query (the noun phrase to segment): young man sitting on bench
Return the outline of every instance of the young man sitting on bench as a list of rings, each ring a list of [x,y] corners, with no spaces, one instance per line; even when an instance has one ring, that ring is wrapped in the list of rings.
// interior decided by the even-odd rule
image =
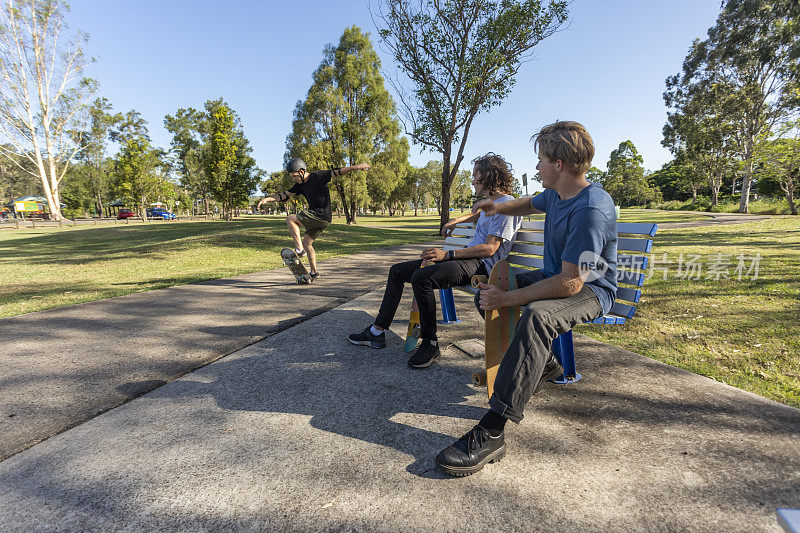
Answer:
[[[518,289],[506,292],[482,283],[479,297],[480,308],[486,310],[518,305],[525,306],[515,331],[515,335],[499,366],[489,410],[476,426],[452,445],[440,452],[436,458],[437,467],[449,475],[464,476],[477,472],[487,463],[497,461],[505,455],[504,427],[507,420],[520,423],[525,406],[544,380],[560,375],[563,369],[551,352],[553,340],[576,325],[604,315],[610,310],[616,295],[617,230],[614,202],[608,193],[585,178],[594,154],[593,141],[583,126],[575,122],[557,122],[543,128],[534,138],[539,160],[537,167],[545,191],[537,196],[498,203],[490,199],[480,201],[472,208],[488,214],[523,215],[545,212],[543,268],[516,275]]]
[[[385,330],[390,326],[400,302],[405,283],[411,283],[420,313],[420,344],[408,361],[408,365],[414,368],[426,368],[441,355],[437,340],[436,303],[433,289],[443,289],[470,283],[472,276],[478,274],[487,275],[496,262],[507,257],[517,231],[521,225],[522,217],[474,212],[452,220],[442,228],[442,236],[450,235],[457,223],[477,221],[475,235],[467,247],[446,252],[440,248],[427,248],[420,255],[420,259],[395,264],[390,269],[385,293],[377,316],[373,324],[360,332],[349,335],[349,340],[354,344],[382,348],[386,347]],[[501,156],[491,153],[473,160],[473,184],[476,196],[486,196],[494,204],[501,204],[514,200],[510,194],[514,181],[509,165]],[[419,268],[426,263],[433,263],[423,268]]]

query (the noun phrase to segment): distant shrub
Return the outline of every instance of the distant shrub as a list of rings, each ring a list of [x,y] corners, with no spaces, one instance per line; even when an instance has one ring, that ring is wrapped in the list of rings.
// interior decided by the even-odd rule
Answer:
[[[695,204],[690,200],[684,201],[674,200],[648,204],[647,208],[674,211],[701,211],[723,213],[739,213],[739,197],[731,197],[720,199],[718,206],[712,206],[710,197],[698,196]],[[790,214],[790,210],[787,202],[784,198],[760,198],[757,200],[751,200],[749,207],[749,214],[765,214],[777,215]]]

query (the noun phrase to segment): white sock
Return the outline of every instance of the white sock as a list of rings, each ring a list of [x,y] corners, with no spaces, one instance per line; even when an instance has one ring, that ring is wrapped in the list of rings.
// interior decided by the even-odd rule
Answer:
[[[373,324],[370,328],[370,330],[372,334],[378,336],[383,333],[383,330],[377,330]]]
[[[303,250],[301,249],[295,249],[296,252],[299,256],[302,252],[303,254]]]

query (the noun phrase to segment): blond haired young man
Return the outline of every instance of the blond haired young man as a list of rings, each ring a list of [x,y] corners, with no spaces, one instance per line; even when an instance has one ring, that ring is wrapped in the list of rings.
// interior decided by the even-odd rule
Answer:
[[[585,179],[594,154],[593,141],[584,127],[576,122],[557,122],[543,128],[534,138],[539,160],[537,167],[545,191],[533,198],[525,197],[502,203],[485,200],[476,203],[472,210],[488,214],[521,215],[545,213],[543,269],[517,274],[517,291],[502,291],[488,285],[482,285],[478,301],[482,311],[515,305],[524,306],[513,340],[499,367],[489,410],[476,426],[452,445],[440,452],[436,459],[437,466],[449,475],[464,476],[477,472],[487,463],[497,461],[505,455],[504,427],[507,419],[519,423],[523,417],[523,410],[531,397],[546,379],[559,376],[563,370],[551,351],[553,339],[576,325],[603,315],[609,311],[616,295],[616,260],[617,252],[616,219],[613,199],[599,186]],[[588,271],[586,265],[600,265]]]

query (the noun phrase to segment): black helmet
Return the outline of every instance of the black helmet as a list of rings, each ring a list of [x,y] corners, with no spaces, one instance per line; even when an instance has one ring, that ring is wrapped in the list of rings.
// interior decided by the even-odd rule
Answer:
[[[291,173],[292,172],[297,172],[301,170],[307,170],[306,163],[305,165],[304,161],[298,158],[294,158],[296,159],[291,160],[287,166],[287,171]]]

